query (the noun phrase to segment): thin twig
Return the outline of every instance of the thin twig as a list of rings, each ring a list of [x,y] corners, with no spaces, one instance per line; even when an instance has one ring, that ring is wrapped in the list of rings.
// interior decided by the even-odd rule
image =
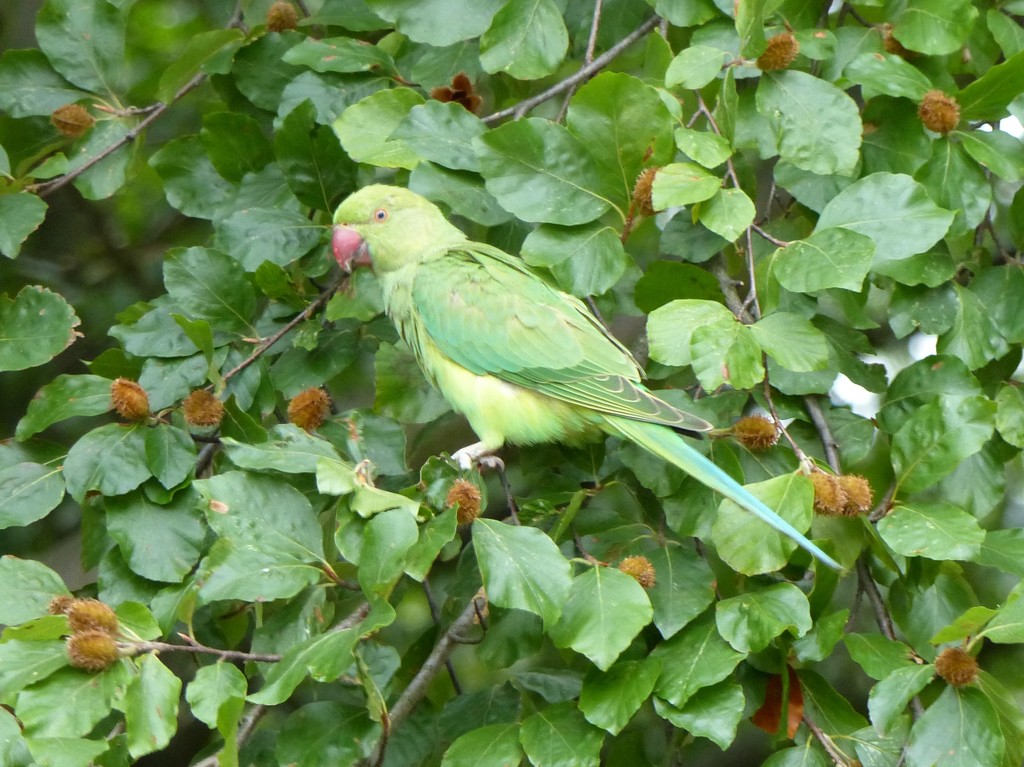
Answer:
[[[624,50],[656,27],[660,18],[656,16],[647,20],[636,29],[601,55],[569,77],[544,91],[513,106],[499,111],[482,118],[484,123],[492,124],[508,117],[520,118],[533,108],[583,82],[609,63]]]
[[[327,303],[345,278],[343,275],[321,292],[316,299],[277,332],[262,341],[247,358],[223,375],[223,380],[227,381],[244,370],[262,356],[279,340],[299,324],[309,318]]]
[[[278,654],[263,654],[209,647],[198,643],[194,639],[182,634],[178,634],[187,644],[181,645],[155,641],[134,642],[129,645],[129,649],[135,654],[140,654],[148,652],[187,652],[191,653],[216,655],[222,660],[234,661],[275,663],[280,661],[282,656]]]
[[[882,634],[888,639],[896,641],[897,639],[893,622],[887,608],[875,582],[870,573],[865,559],[862,557],[857,560],[856,566],[859,587],[865,594],[871,604],[877,623]]]
[[[595,0],[593,17],[587,46],[583,62],[584,66],[591,64],[593,60],[600,23],[603,0]],[[566,93],[561,107],[555,121],[560,122],[564,119],[570,102],[579,84],[574,84]]]
[[[830,467],[837,475],[842,474],[838,452],[838,445],[827,422],[817,397],[807,395],[804,399],[805,407],[818,433],[825,455]]]
[[[843,767],[847,767],[850,763],[842,752],[835,745],[831,738],[815,723],[810,718],[805,715],[803,721],[811,731],[815,738],[822,746],[836,765]]]
[[[423,578],[422,585],[431,615],[432,619],[436,625],[440,626],[441,622],[441,615],[435,600],[427,577]],[[450,658],[445,658],[445,665],[454,689],[457,695],[462,695],[462,687]]]
[[[430,683],[443,666],[444,662],[459,643],[459,637],[477,620],[480,608],[477,603],[486,599],[484,589],[479,589],[462,613],[440,638],[424,664],[389,711],[390,727],[392,731],[411,713],[416,705],[425,694]],[[388,743],[382,740],[378,745],[373,756],[367,760],[367,764],[379,764],[383,757]]]

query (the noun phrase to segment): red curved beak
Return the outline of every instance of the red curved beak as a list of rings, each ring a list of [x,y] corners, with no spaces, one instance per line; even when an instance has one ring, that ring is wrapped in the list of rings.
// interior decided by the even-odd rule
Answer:
[[[332,233],[332,248],[334,256],[338,263],[345,272],[352,272],[355,267],[365,265],[371,265],[368,248],[366,242],[355,230],[343,225],[334,225]]]

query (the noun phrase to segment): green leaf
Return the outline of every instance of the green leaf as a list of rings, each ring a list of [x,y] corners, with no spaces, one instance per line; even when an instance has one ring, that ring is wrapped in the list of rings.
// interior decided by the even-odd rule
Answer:
[[[645,313],[649,313],[675,299],[710,299],[720,294],[720,287],[716,278],[706,270],[695,265],[659,259],[648,266],[634,288],[634,300],[638,308]]]
[[[549,628],[556,623],[569,596],[572,584],[571,567],[549,536],[537,529],[529,527],[515,527],[491,520],[479,518],[472,525],[474,549],[489,601],[500,607],[522,609],[540,616]]]
[[[663,638],[669,639],[706,609],[714,599],[715,580],[712,572],[706,561],[693,550],[679,546],[668,546],[646,553],[656,572],[656,582],[648,593],[654,610],[653,621]]]
[[[454,214],[488,226],[494,226],[510,221],[513,217],[500,206],[493,196],[486,190],[483,179],[475,173],[450,170],[428,162],[421,162],[414,168],[409,181],[409,188],[436,202],[448,206]]]
[[[1024,180],[1024,143],[1018,138],[1000,130],[994,130],[990,132],[976,130],[972,131],[954,131],[950,135],[956,138],[967,154],[979,164],[1003,180],[1011,183]]]
[[[42,767],[90,767],[98,763],[94,760],[108,751],[111,742],[105,740],[97,741],[84,738],[61,738],[25,738],[25,742],[32,754],[33,764]]]
[[[667,365],[690,365],[693,361],[692,340],[695,330],[704,326],[717,333],[732,333],[732,326],[738,324],[732,313],[721,304],[713,301],[680,299],[669,303],[651,312],[648,318],[647,327],[651,357],[658,362]]]
[[[0,253],[11,258],[17,257],[24,242],[42,223],[45,218],[48,206],[40,197],[29,192],[20,192],[0,196]]]
[[[68,660],[66,641],[62,639],[25,641],[8,638],[0,644],[0,696],[7,700],[26,687],[36,684],[46,679],[55,672],[66,667]],[[66,621],[61,630],[61,634],[67,631]]]
[[[715,79],[721,70],[726,55],[722,50],[708,46],[692,45],[683,50],[673,58],[665,74],[665,86],[671,88],[677,85],[687,89],[700,89]]]
[[[220,251],[199,247],[169,250],[164,262],[164,283],[168,293],[182,310],[194,318],[207,320],[219,330],[255,336],[259,334],[250,322],[256,310],[256,293],[246,279],[245,271],[237,261]]]
[[[857,105],[849,95],[835,86],[819,78],[797,70],[763,73],[756,95],[757,110],[768,119],[778,136],[780,158],[799,168],[821,175],[852,175],[859,159],[859,150],[863,130]]]
[[[311,101],[304,101],[289,113],[284,119],[274,138],[274,148],[277,160],[290,188],[298,200],[307,206],[330,212],[344,191],[354,186],[356,169],[331,129],[316,122],[316,110]]]
[[[179,492],[166,506],[153,503],[143,491],[105,499],[107,531],[120,548],[126,562],[133,572],[151,580],[178,583],[191,571],[203,552],[206,527],[196,507],[197,496],[191,492]]]
[[[255,271],[266,260],[283,267],[305,255],[322,241],[326,231],[323,227],[315,225],[303,214],[287,210],[254,207],[241,209],[218,223],[215,239],[216,246],[240,263],[249,272]]]
[[[575,577],[560,619],[549,631],[555,646],[569,647],[586,656],[601,670],[607,671],[618,657],[630,644],[643,627],[651,622],[653,611],[645,591],[634,578],[614,568],[592,567],[581,575]]]
[[[0,529],[18,526],[25,526],[44,517],[61,503],[64,497],[64,482],[60,473],[60,469],[35,463],[26,462],[0,468]]]
[[[532,231],[523,243],[521,253],[523,260],[530,265],[549,269],[565,291],[577,296],[600,295],[611,289],[623,275],[629,262],[629,257],[624,248],[619,234],[611,227],[595,223],[578,227],[565,227],[543,224]]]
[[[517,79],[530,80],[545,77],[555,70],[564,57],[568,46],[568,36],[561,12],[553,0],[508,0],[494,17],[490,27],[480,38],[480,61],[485,71],[491,73],[504,72]]]
[[[739,239],[754,221],[756,211],[753,201],[740,189],[732,188],[730,189],[719,189],[715,195],[699,208],[698,216],[701,223],[710,230],[730,242]]]
[[[962,233],[975,228],[984,218],[992,202],[992,186],[984,172],[967,153],[962,145],[945,139],[939,139],[933,143],[932,157],[915,172],[915,179],[924,185],[935,202],[946,209],[955,211],[955,218],[951,229],[951,233]]]
[[[520,727],[519,738],[528,759],[534,765],[563,765],[567,767],[597,767],[605,734],[589,724],[573,702],[564,702],[547,707],[524,719]]]
[[[217,729],[225,741],[219,762],[226,767],[238,764],[236,735],[244,706],[247,682],[242,672],[228,662],[219,661],[213,664],[199,668],[187,687],[185,696],[193,715],[212,729]]]
[[[373,71],[388,73],[395,73],[395,66],[391,56],[378,46],[348,37],[336,37],[324,39],[316,39],[308,38],[289,50],[283,57],[284,62],[309,68],[319,72],[351,73]]]
[[[504,5],[504,0],[482,0],[473,7],[473,12],[469,13],[463,4],[454,0],[367,0],[367,6],[379,17],[394,23],[400,32],[416,42],[437,46],[447,46],[460,41],[478,37],[488,29],[496,12]]]
[[[772,572],[782,568],[798,545],[788,537],[776,531],[753,514],[729,500],[722,500],[710,533],[721,557],[732,568],[748,575]],[[798,474],[787,474],[744,487],[764,502],[798,530],[807,531],[812,518],[813,489],[808,478]]]
[[[452,507],[431,519],[421,526],[417,542],[409,549],[405,563],[405,572],[413,579],[422,582],[428,573],[443,548],[454,539],[457,531],[457,509]]]
[[[956,314],[951,328],[940,336],[937,343],[937,351],[942,354],[948,354],[960,357],[972,370],[982,367],[990,361],[1001,358],[1009,351],[1009,347],[1000,333],[987,306],[974,292],[954,283],[953,288],[958,299]]]
[[[247,173],[257,173],[274,159],[270,143],[265,136],[259,123],[253,118],[239,112],[215,112],[204,117],[200,138],[209,158],[222,177],[233,183],[239,183]]]
[[[419,537],[415,516],[405,509],[398,508],[381,512],[371,518],[364,529],[358,574],[359,582],[364,592],[370,597],[379,596],[386,597],[405,568],[407,554]]]
[[[50,114],[59,107],[80,101],[85,95],[54,71],[45,55],[37,49],[26,49],[20,50],[8,49],[0,57],[0,109],[15,118]]]
[[[79,324],[79,320],[71,306],[58,294],[37,286],[26,286],[11,300],[6,293],[0,294],[0,371],[21,370],[47,362],[72,344],[80,335],[75,329]]]
[[[0,622],[7,625],[16,625],[37,617],[46,615],[51,600],[56,596],[70,594],[59,575],[41,563],[33,560],[22,559],[10,555],[0,556]]]
[[[652,186],[652,207],[656,210],[664,210],[671,207],[692,205],[712,198],[720,191],[722,182],[719,177],[692,163],[672,163],[661,168],[656,172]]]
[[[188,82],[200,72],[225,74],[229,71],[232,54],[243,45],[245,34],[240,28],[214,30],[200,33],[189,39],[185,48],[163,72],[160,78],[157,93],[158,100],[167,103],[172,103],[179,92]]]
[[[807,596],[794,585],[789,583],[779,583],[760,590],[748,592],[719,601],[716,605],[716,622],[720,635],[740,653],[760,652],[774,639],[787,630],[796,637],[804,636],[812,626]]]
[[[109,715],[112,707],[124,693],[128,675],[123,665],[119,663],[100,674],[72,668],[64,668],[22,691],[18,696],[17,712],[27,734],[36,737],[61,736],[81,737],[89,734],[102,719]]]
[[[881,680],[887,677],[895,670],[912,665],[916,666],[911,659],[911,649],[904,643],[885,637],[880,634],[847,634],[843,640],[852,659],[863,669],[866,674],[876,680]]]
[[[360,637],[360,628],[350,628],[318,635],[290,647],[268,673],[263,687],[256,693],[249,695],[247,700],[260,705],[277,705],[288,699],[296,688],[309,674],[313,674],[321,681],[333,681],[352,665],[352,651]]]
[[[168,142],[149,158],[149,163],[164,182],[164,193],[169,204],[187,216],[212,220],[219,217],[228,206],[226,202],[235,198],[236,189],[219,174],[207,156],[198,136],[185,136]]]
[[[673,156],[672,117],[657,91],[637,78],[623,73],[604,72],[583,85],[571,99],[566,117],[566,126],[583,144],[598,165],[604,184],[604,194],[621,208],[628,207],[637,177],[645,166],[666,164]]]
[[[988,531],[978,553],[973,560],[980,564],[993,567],[1005,572],[1024,578],[1024,529],[1018,528],[1000,530],[992,530]]]
[[[152,475],[146,456],[146,427],[138,425],[126,426],[118,424],[108,424],[88,432],[71,447],[63,467],[67,491],[81,504],[87,492],[95,490],[106,496],[118,495],[129,492],[138,487]]]
[[[861,86],[864,99],[868,100],[878,95],[909,98],[917,102],[933,87],[927,76],[899,55],[875,51],[861,54],[848,63],[843,71],[844,76],[852,82]]]
[[[879,734],[884,735],[893,727],[904,713],[911,700],[935,678],[935,667],[929,664],[906,666],[897,669],[876,684],[871,690],[868,701],[868,710],[875,729]]]
[[[117,96],[118,82],[125,67],[125,20],[122,12],[111,3],[104,0],[98,2],[82,4],[72,0],[47,0],[37,15],[35,32],[40,47],[56,70],[68,80],[86,90],[106,96]]]
[[[579,708],[590,723],[616,736],[622,730],[651,694],[661,671],[661,662],[649,657],[642,661],[620,661],[602,673],[593,672],[585,679],[579,698]]]
[[[650,657],[660,659],[663,665],[656,688],[656,694],[678,708],[683,706],[698,691],[726,679],[745,656],[735,651],[718,633],[713,615],[709,613],[704,617],[691,623],[671,639],[661,643],[652,652]]]
[[[415,385],[410,380],[410,371],[417,365],[411,351],[406,345],[396,346],[382,342],[374,358],[376,374],[376,394],[375,407],[378,412],[402,423],[429,423],[451,409],[441,394],[424,380]]]
[[[742,686],[731,682],[723,682],[699,690],[679,708],[659,698],[654,699],[655,711],[663,718],[694,736],[707,738],[726,751],[735,739],[737,727],[743,715],[746,703]]]
[[[1006,116],[1008,104],[1024,91],[1024,51],[1017,53],[1001,63],[987,69],[983,75],[967,85],[955,97],[960,106],[962,119],[974,121],[996,121]],[[977,13],[976,9],[971,7],[971,11]]]
[[[923,186],[905,174],[875,173],[861,179],[837,194],[824,208],[816,226],[816,232],[839,226],[870,236],[875,242],[875,267],[926,252],[946,234],[954,218],[954,214],[937,206],[932,202]]]
[[[110,409],[110,379],[92,375],[60,375],[44,386],[39,391],[29,403],[27,411],[18,423],[15,433],[17,441],[24,441],[51,425],[71,417],[100,415]]]
[[[371,744],[376,743],[379,729],[368,716],[365,707],[356,708],[334,701],[321,701],[306,704],[289,715],[277,736],[276,758],[278,764],[294,765],[298,767],[312,767],[326,763],[341,765],[353,765],[364,759]]]
[[[879,521],[877,528],[882,539],[896,552],[905,556],[918,556],[941,561],[950,560],[972,560],[979,552],[980,546],[985,537],[985,532],[978,524],[975,518],[960,508],[949,503],[917,501],[911,504],[898,506]]]
[[[850,229],[837,227],[817,230],[808,237],[791,243],[775,252],[772,259],[772,266],[775,276],[783,287],[791,292],[810,293],[835,288],[859,292],[870,269],[875,254],[875,246],[871,238]]]
[[[939,400],[922,406],[900,427],[892,439],[892,462],[900,489],[906,492],[915,492],[931,486],[938,480],[952,472],[961,461],[979,451],[992,434],[994,426],[995,403],[983,397],[942,396]]]
[[[240,472],[229,472],[193,483],[207,502],[207,522],[220,539],[203,562],[208,574],[203,579],[199,594],[206,602],[220,599],[267,600],[294,596],[304,587],[318,581],[321,574],[318,564],[323,559],[322,532],[308,500],[291,485],[272,477]]]
[[[130,754],[135,758],[163,749],[177,731],[177,718],[181,680],[163,664],[155,654],[147,654],[137,661],[140,673],[128,687],[124,700],[125,726]]]
[[[458,103],[430,100],[425,103],[414,106],[403,121],[392,134],[393,138],[401,141],[421,158],[451,169],[474,171],[480,170],[473,144],[474,140],[484,134],[487,129],[482,121]]]
[[[846,608],[828,615],[818,618],[809,632],[792,643],[792,647],[797,659],[804,662],[815,662],[824,660],[832,655],[837,644],[843,639],[850,616],[850,611]]]
[[[929,767],[940,763],[945,767],[977,767],[981,765],[1001,765],[1006,746],[996,711],[983,692],[973,687],[955,688],[948,685],[911,728],[906,754],[906,767]]]
[[[595,219],[608,209],[610,203],[597,192],[602,187],[599,169],[581,141],[561,125],[537,118],[529,118],[505,124],[488,132],[474,142],[480,157],[481,172],[485,179],[487,189],[503,207],[525,221],[570,225],[583,224]]]
[[[390,137],[415,106],[423,104],[425,100],[412,88],[395,88],[374,93],[348,108],[332,126],[347,154],[355,161],[385,167],[413,168],[419,160],[416,154],[399,139]]]
[[[968,609],[947,626],[939,631],[930,639],[930,643],[935,645],[966,640],[978,634],[985,625],[997,614],[997,610],[985,607],[979,605]]]
[[[765,373],[762,360],[762,352],[749,327],[736,322],[723,328],[724,333],[710,326],[697,327],[692,336],[693,369],[701,385],[708,390],[713,390],[726,383],[737,389],[751,388],[763,380]]]
[[[966,42],[968,36],[978,17],[978,9],[968,0],[909,0],[893,19],[893,36],[908,49],[931,55],[951,54],[960,49]]]
[[[1024,601],[1020,584],[1010,592],[1005,602],[978,635],[996,643],[1010,643],[1017,644],[1024,643]]]
[[[519,741],[520,727],[519,723],[503,723],[482,726],[458,737],[448,748],[441,763],[441,767],[481,767],[485,765],[519,765],[523,758],[523,751]]]
[[[1006,384],[1000,389],[995,399],[997,407],[995,418],[995,426],[1001,437],[1015,447],[1024,448],[1024,393],[1016,386]]]
[[[132,154],[127,148],[130,142],[126,140],[130,128],[126,121],[111,121],[98,122],[82,141],[78,142],[68,156],[67,173],[81,173],[74,182],[75,187],[86,199],[97,200],[109,198],[124,186]],[[107,154],[112,146],[121,146],[112,154]],[[105,158],[99,162],[101,154]]]
[[[719,134],[707,131],[699,131],[680,126],[674,130],[674,137],[676,144],[681,151],[696,162],[706,168],[714,168],[725,162],[732,154],[732,148],[727,139]]]
[[[147,464],[153,475],[166,489],[173,489],[191,475],[195,465],[196,457],[195,445],[189,434],[182,429],[165,424],[160,424],[147,430],[145,436],[145,449]]]
[[[796,372],[810,372],[823,369],[828,366],[829,355],[825,335],[800,315],[777,311],[767,315],[749,327],[754,338],[766,353],[784,368]]]

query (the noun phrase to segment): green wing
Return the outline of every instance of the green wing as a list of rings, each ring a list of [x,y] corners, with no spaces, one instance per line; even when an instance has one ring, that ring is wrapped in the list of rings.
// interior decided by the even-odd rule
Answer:
[[[557,291],[505,253],[484,244],[467,242],[450,247],[442,256],[421,262],[412,285],[412,297],[424,329],[442,354],[475,374],[493,376],[579,407],[636,420],[663,424],[678,430],[700,432],[712,428],[706,421],[673,407],[652,395],[640,382],[642,370],[620,342],[611,337],[578,299]]]

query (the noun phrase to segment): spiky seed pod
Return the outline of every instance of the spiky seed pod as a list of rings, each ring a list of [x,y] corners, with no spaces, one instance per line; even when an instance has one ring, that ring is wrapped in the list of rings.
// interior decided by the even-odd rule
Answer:
[[[268,31],[278,32],[296,29],[298,20],[298,15],[296,9],[288,2],[281,1],[273,3],[267,11],[266,19],[266,23]]]
[[[144,388],[134,381],[124,378],[117,378],[112,383],[110,389],[112,404],[117,413],[126,419],[135,421],[142,420],[148,417],[150,413],[148,396]]]
[[[842,514],[847,502],[847,496],[836,476],[820,471],[815,471],[810,476],[814,489],[814,511],[823,516],[838,516]]]
[[[431,98],[445,103],[450,102],[458,103],[472,113],[477,113],[482,103],[482,98],[476,93],[472,82],[465,73],[461,72],[453,77],[450,86],[435,87],[430,91]]]
[[[313,387],[301,392],[291,399],[287,411],[290,422],[307,431],[313,431],[323,424],[330,410],[330,400],[326,392],[319,388]]]
[[[96,672],[101,671],[111,666],[121,657],[115,639],[108,633],[101,631],[85,631],[71,635],[67,641],[67,650],[70,662],[73,667]]]
[[[732,434],[743,446],[754,452],[766,451],[777,443],[779,435],[778,430],[772,421],[759,415],[751,415],[738,420],[732,427]]]
[[[62,615],[67,613],[69,607],[76,601],[75,598],[69,595],[56,595],[51,600],[48,606],[48,613],[51,615]]]
[[[218,426],[224,417],[224,404],[207,389],[197,389],[189,394],[183,402],[183,412],[186,423],[192,426],[207,427]]]
[[[939,654],[935,664],[937,674],[949,684],[955,687],[962,687],[975,681],[978,675],[979,667],[976,659],[960,647],[950,647],[945,649]]]
[[[767,42],[767,48],[758,58],[756,62],[758,67],[763,71],[770,71],[786,69],[795,59],[799,52],[799,43],[791,32],[785,32],[770,38]]]
[[[656,572],[654,566],[645,556],[639,555],[626,557],[619,565],[619,570],[632,577],[645,589],[650,589],[656,584]]]
[[[847,496],[847,502],[843,510],[843,516],[857,516],[866,513],[870,510],[873,498],[872,488],[864,477],[857,475],[842,475],[838,479],[840,485]]]
[[[448,507],[458,504],[457,521],[460,525],[472,523],[480,515],[482,498],[480,490],[477,485],[463,478],[458,478],[453,483],[446,497],[446,503]]]
[[[932,90],[925,94],[919,106],[918,111],[919,118],[926,128],[937,133],[946,134],[956,128],[960,118],[960,107],[956,100],[939,90]]]
[[[53,126],[63,135],[70,138],[76,139],[82,136],[95,124],[95,120],[83,106],[74,103],[61,106],[52,112],[50,119]]]
[[[112,635],[118,632],[119,624],[117,616],[109,606],[101,601],[93,599],[79,599],[73,601],[69,606],[66,611],[70,626],[73,632],[78,633],[93,631],[98,631]]]
[[[917,57],[917,53],[906,48],[893,35],[893,28],[891,24],[886,23],[881,26],[882,44],[885,51],[891,54],[897,55],[905,59],[912,59]]]
[[[655,212],[652,202],[652,187],[654,179],[659,168],[655,167],[651,167],[643,170],[638,176],[635,182],[632,192],[632,198],[635,205],[637,214],[644,216],[652,216]]]

